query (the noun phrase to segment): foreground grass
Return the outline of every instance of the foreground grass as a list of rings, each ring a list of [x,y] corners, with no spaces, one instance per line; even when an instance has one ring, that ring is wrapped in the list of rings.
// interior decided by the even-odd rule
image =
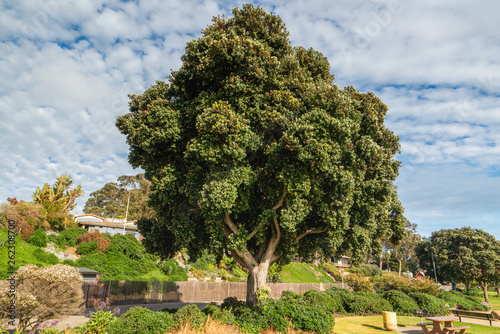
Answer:
[[[380,334],[381,330],[384,330],[382,314],[378,316],[364,316],[342,317],[337,317],[335,321],[334,334]],[[455,322],[453,323],[458,326],[460,325],[469,326],[471,327],[467,330],[467,334],[500,334],[500,327],[495,327],[480,325]],[[413,326],[420,322],[420,317],[397,316],[398,328]]]

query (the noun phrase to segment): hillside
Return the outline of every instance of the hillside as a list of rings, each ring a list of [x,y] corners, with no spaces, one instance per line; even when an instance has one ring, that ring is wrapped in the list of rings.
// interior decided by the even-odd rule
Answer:
[[[191,262],[186,254],[180,253],[173,259],[162,261],[157,257],[147,253],[141,243],[131,236],[123,235],[100,235],[93,233],[80,237],[82,233],[81,229],[70,229],[58,235],[51,235],[47,237],[48,246],[44,248],[23,241],[20,236],[16,237],[16,266],[35,264],[39,266],[47,266],[52,264],[61,263],[93,269],[102,272],[102,280],[172,281],[185,281],[189,278],[205,281],[221,280],[246,282],[247,274],[231,258],[223,257],[222,261],[217,263],[214,256],[206,253],[195,262]],[[273,266],[270,271],[270,280],[275,282],[296,283],[330,283],[335,281],[323,268],[312,264],[293,262],[283,267],[281,271],[277,274],[277,267]],[[7,270],[8,264],[3,260],[0,264],[0,279],[5,279],[9,276]],[[0,258],[8,258],[8,247],[0,247]],[[0,242],[7,239],[7,232],[6,228],[0,228]],[[74,257],[75,248],[80,254]],[[76,237],[87,242],[79,242]],[[104,253],[98,249],[105,249]],[[77,248],[72,247],[78,244]]]

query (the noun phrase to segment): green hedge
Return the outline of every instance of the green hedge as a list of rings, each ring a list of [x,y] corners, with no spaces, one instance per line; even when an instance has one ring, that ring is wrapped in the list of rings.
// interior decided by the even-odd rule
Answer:
[[[425,309],[429,314],[434,315],[447,315],[449,312],[449,307],[445,305],[447,304],[445,300],[433,296],[426,293],[415,292],[408,295],[415,300],[419,306],[420,309]]]
[[[107,327],[107,333],[112,334],[148,334],[163,333],[174,327],[174,322],[173,317],[171,314],[164,312],[155,312],[143,307],[133,307],[115,321],[112,325]]]
[[[438,297],[444,300],[453,308],[461,309],[466,310],[473,310],[486,311],[489,309],[485,306],[481,305],[480,301],[475,297],[465,295],[460,292],[456,291],[447,291],[441,290]]]
[[[407,295],[403,292],[395,290],[391,290],[383,293],[383,298],[387,300],[392,306],[394,311],[399,315],[412,315],[414,310],[419,309],[419,306],[416,301]]]

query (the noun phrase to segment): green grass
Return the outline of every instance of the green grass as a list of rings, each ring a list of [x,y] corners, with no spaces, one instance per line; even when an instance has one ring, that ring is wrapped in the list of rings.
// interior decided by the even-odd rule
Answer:
[[[488,291],[488,293],[490,301],[490,309],[495,310],[500,310],[500,298],[497,294],[497,292]],[[482,299],[481,297],[481,301],[484,301],[483,297]]]
[[[379,334],[383,331],[385,331],[383,327],[383,319],[381,314],[377,316],[363,316],[341,317],[335,318],[335,325],[334,330],[335,334]],[[462,325],[471,327],[467,330],[467,334],[500,334],[500,327],[493,327],[489,326],[454,322],[454,325],[458,326]],[[420,318],[416,317],[398,316],[397,318],[398,328],[413,326],[420,322]]]
[[[322,270],[315,265],[307,263],[301,263],[294,262],[284,265],[280,274],[281,280],[285,283],[335,283],[335,281],[330,277]]]
[[[39,248],[39,247],[30,244],[23,241],[19,234],[15,240],[15,259],[16,269],[21,266],[28,264],[35,264],[38,266],[47,266],[51,264],[39,260],[33,255],[33,251]],[[0,261],[0,280],[8,278],[8,261]],[[7,243],[6,245],[0,248],[0,259],[7,259],[9,255],[9,248]],[[6,228],[0,228],[0,243],[8,238],[8,233]]]

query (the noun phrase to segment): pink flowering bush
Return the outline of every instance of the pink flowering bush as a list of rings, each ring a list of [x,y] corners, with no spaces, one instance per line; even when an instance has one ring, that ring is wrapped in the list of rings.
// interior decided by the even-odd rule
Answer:
[[[15,314],[19,321],[19,327],[23,330],[29,327],[35,330],[43,323],[50,319],[56,319],[61,320],[68,316],[78,312],[83,312],[84,303],[82,287],[83,278],[77,269],[68,265],[58,264],[56,265],[39,268],[35,265],[28,265],[20,267],[16,274],[16,310]],[[9,315],[11,299],[9,299],[7,287],[0,287],[0,317],[5,318]]]

